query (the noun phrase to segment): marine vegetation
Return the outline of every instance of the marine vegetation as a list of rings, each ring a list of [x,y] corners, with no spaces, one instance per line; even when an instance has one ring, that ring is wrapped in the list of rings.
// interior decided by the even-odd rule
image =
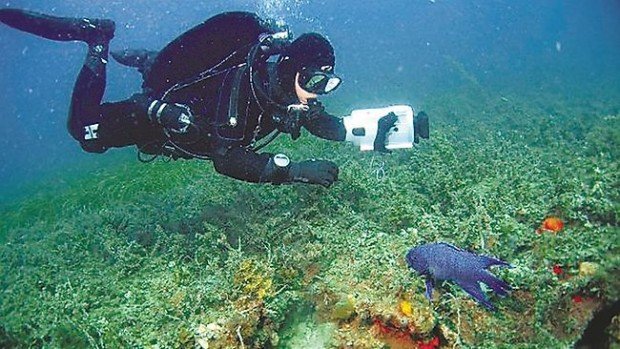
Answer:
[[[573,95],[548,92],[523,95],[509,90],[480,92],[483,84],[471,89],[463,88],[428,98],[423,106],[431,118],[431,139],[411,150],[384,155],[362,153],[350,146],[303,137],[295,143],[283,138],[269,145],[269,151],[284,150],[294,158],[329,156],[341,166],[340,181],[329,189],[299,185],[257,186],[218,176],[209,165],[197,161],[141,164],[127,160],[56,186],[42,180],[29,198],[4,199],[0,214],[0,347],[101,348],[417,348],[567,348],[578,341],[594,316],[620,299],[619,179],[620,175],[620,98],[609,90],[590,89]],[[425,280],[408,267],[405,255],[412,246],[443,241],[481,255],[498,256],[513,266],[492,271],[513,288],[508,298],[484,291],[498,311],[489,312],[454,283],[444,282],[429,302],[424,296]],[[601,336],[617,346],[620,320],[615,316]],[[536,232],[547,217],[557,217],[564,226],[555,233]],[[340,101],[330,106],[345,115],[350,106]]]

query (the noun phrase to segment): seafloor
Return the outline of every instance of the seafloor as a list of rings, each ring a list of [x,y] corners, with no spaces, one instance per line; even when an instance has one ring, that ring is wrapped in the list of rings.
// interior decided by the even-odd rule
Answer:
[[[566,348],[576,344],[593,316],[619,300],[620,99],[596,92],[513,94],[472,90],[438,95],[424,102],[431,119],[431,139],[413,149],[385,155],[362,153],[348,145],[324,141],[308,135],[293,143],[283,137],[266,150],[287,152],[294,159],[317,157],[332,159],[341,166],[340,181],[330,189],[306,185],[255,185],[224,178],[202,161],[155,162],[150,164],[127,161],[60,185],[38,184],[37,195],[5,207],[0,214],[0,347],[93,348]],[[486,311],[450,281],[440,285],[431,304],[424,297],[424,280],[407,269],[403,256],[412,245],[443,241],[509,261],[515,268],[492,271],[515,287],[508,298],[489,295],[499,311]],[[595,340],[619,348],[620,318],[604,322]],[[562,231],[536,233],[543,219],[554,215],[566,222]],[[346,113],[344,102],[331,108]]]

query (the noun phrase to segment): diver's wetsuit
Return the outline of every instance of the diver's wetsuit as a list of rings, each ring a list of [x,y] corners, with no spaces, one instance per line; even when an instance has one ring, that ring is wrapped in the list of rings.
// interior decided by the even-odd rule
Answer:
[[[121,102],[101,103],[106,81],[105,68],[107,61],[108,42],[113,35],[113,30],[94,32],[87,27],[81,32],[63,37],[42,35],[54,30],[55,24],[63,28],[55,31],[67,30],[67,20],[91,22],[85,19],[63,19],[17,10],[0,10],[0,21],[19,29],[55,40],[81,40],[89,43],[89,53],[74,88],[68,125],[70,134],[89,152],[105,152],[108,148],[136,145],[142,152],[188,158],[208,158],[213,160],[216,170],[224,175],[251,182],[278,182],[273,178],[265,178],[265,169],[273,154],[255,152],[252,148],[255,143],[275,130],[298,135],[299,127],[303,126],[316,136],[326,139],[344,141],[346,132],[341,119],[327,114],[319,104],[314,105],[299,118],[300,122],[292,122],[284,106],[299,103],[293,91],[285,92],[271,63],[267,63],[268,55],[259,50],[254,61],[246,65],[248,55],[259,42],[259,35],[273,33],[257,15],[244,12],[233,12],[217,15],[181,35],[162,50],[144,75],[143,92]],[[146,116],[150,102],[157,99],[188,105],[195,119],[188,132],[182,134],[167,131]],[[32,17],[43,16],[45,21],[33,24]]]

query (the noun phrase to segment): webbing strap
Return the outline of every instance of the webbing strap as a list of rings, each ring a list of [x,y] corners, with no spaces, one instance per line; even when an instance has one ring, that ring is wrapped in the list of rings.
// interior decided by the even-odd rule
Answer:
[[[239,97],[241,86],[241,81],[244,74],[247,70],[247,65],[236,71],[233,80],[230,97],[229,99],[228,118],[238,118],[238,107]]]

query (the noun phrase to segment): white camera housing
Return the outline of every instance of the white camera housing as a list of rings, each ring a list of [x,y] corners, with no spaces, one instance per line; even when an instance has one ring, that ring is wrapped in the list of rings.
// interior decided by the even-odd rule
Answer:
[[[394,125],[388,133],[386,139],[386,149],[395,149],[412,148],[414,139],[414,123],[413,125],[414,112],[412,107],[407,105],[396,105],[383,108],[352,110],[351,115],[343,117],[343,122],[347,132],[345,139],[360,147],[362,151],[374,150],[374,143],[377,133],[379,119],[384,116],[392,112],[398,117]]]

